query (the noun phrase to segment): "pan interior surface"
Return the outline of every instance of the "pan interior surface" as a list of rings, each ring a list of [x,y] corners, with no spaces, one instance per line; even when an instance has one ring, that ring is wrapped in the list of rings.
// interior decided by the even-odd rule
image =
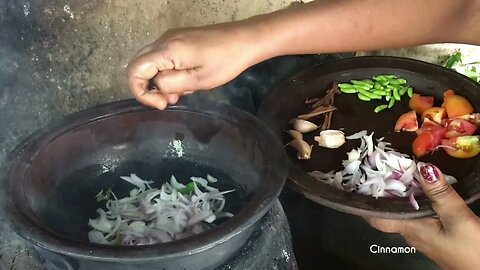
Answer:
[[[472,103],[476,112],[480,111],[480,87],[476,83],[457,73],[434,65],[409,59],[390,57],[362,57],[331,62],[307,70],[278,86],[266,99],[260,109],[258,116],[268,124],[286,145],[291,138],[284,130],[292,129],[288,121],[309,111],[305,100],[325,95],[326,91],[332,87],[333,82],[342,83],[357,79],[366,79],[383,74],[392,74],[406,79],[408,84],[414,88],[416,93],[435,97],[435,106],[440,106],[444,90],[453,89]],[[341,161],[347,158],[347,152],[359,146],[360,140],[349,141],[338,149],[320,148],[312,138],[320,133],[316,131],[303,135],[308,144],[315,144],[310,160],[298,160],[295,151],[287,146],[286,150],[291,164],[289,176],[295,188],[314,201],[341,211],[361,215],[367,215],[391,218],[413,218],[432,214],[429,200],[423,196],[417,196],[421,208],[415,211],[406,198],[374,198],[339,190],[317,181],[306,173],[315,170],[326,172],[333,170],[338,171],[342,169]],[[335,97],[335,106],[337,110],[333,113],[331,129],[342,129],[348,135],[364,130],[374,133],[374,139],[384,137],[386,141],[391,142],[393,148],[403,153],[412,155],[411,144],[417,134],[406,132],[397,133],[392,130],[399,116],[409,111],[408,98],[403,98],[401,102],[397,102],[393,108],[376,113],[372,110],[385,102],[374,100],[367,102],[359,100],[356,95],[342,94]],[[480,194],[480,157],[465,159],[457,159],[449,156],[443,151],[438,151],[419,160],[433,163],[446,173],[454,176],[460,181],[453,186],[468,203],[477,200]],[[323,116],[312,120],[318,124],[322,121]]]

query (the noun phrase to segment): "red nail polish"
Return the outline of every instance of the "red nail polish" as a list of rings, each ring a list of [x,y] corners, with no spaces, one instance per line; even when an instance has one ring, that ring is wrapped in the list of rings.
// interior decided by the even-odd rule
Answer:
[[[438,171],[435,166],[432,165],[427,163],[420,168],[420,172],[422,176],[425,181],[431,184],[436,182],[439,178],[439,175]]]

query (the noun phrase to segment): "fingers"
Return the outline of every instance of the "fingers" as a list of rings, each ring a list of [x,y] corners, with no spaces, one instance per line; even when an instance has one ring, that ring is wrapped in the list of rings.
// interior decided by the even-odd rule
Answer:
[[[149,91],[149,80],[155,77],[158,72],[166,69],[173,68],[173,63],[169,63],[162,55],[161,53],[155,52],[149,52],[151,53],[146,53],[136,58],[128,65],[127,70],[129,88],[136,99],[140,102],[148,106],[155,107],[159,109],[164,109],[168,103],[174,103],[179,99],[172,96],[169,97],[154,91]]]
[[[443,174],[435,165],[419,162],[418,167],[421,176],[420,182],[422,189],[426,195],[432,202],[432,207],[439,217],[443,225],[446,229],[454,224],[458,224],[460,219],[462,221],[468,218],[470,218],[473,214],[464,201],[445,179]]]
[[[199,73],[198,69],[190,69],[186,70],[165,70],[157,74],[153,79],[154,83],[161,92],[167,94],[183,94],[198,90],[202,88],[201,82],[199,78]]]
[[[428,218],[404,220],[385,219],[377,218],[370,218],[366,217],[365,220],[373,227],[383,232],[390,233],[397,233],[403,236],[408,243],[419,250],[428,254],[435,244],[444,241],[445,236],[442,232],[442,225],[438,219],[432,218]]]
[[[401,233],[406,230],[404,229],[405,225],[404,222],[399,222],[399,220],[389,219],[375,218],[367,217],[363,217],[371,226],[380,231],[387,233]]]

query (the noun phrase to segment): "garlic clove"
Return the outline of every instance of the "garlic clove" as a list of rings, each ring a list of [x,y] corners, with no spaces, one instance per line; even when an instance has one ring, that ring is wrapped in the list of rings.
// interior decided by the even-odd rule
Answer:
[[[310,159],[312,148],[314,146],[310,146],[308,143],[301,139],[295,139],[288,143],[288,145],[297,150],[297,155],[298,159]]]
[[[294,129],[301,133],[307,133],[315,130],[318,129],[319,126],[311,122],[304,120],[296,118],[297,119],[294,119],[292,124]]]
[[[316,136],[315,135],[314,140],[318,142],[319,146],[327,148],[338,148],[344,144],[345,142],[345,137],[343,132],[338,130],[325,130],[321,132],[320,131],[320,136]]]
[[[287,133],[294,139],[299,139],[303,140],[303,134],[301,133],[296,130],[288,130]]]

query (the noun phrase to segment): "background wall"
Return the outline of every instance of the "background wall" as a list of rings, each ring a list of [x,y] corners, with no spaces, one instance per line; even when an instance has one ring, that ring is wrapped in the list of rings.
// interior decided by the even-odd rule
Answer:
[[[270,12],[288,6],[293,0],[127,0],[84,1],[76,0],[2,0],[0,6],[0,126],[0,163],[7,151],[13,147],[19,137],[23,137],[53,119],[65,114],[80,110],[95,104],[130,97],[126,84],[125,67],[132,55],[142,47],[155,39],[168,28],[203,25],[241,19],[255,15]]]

